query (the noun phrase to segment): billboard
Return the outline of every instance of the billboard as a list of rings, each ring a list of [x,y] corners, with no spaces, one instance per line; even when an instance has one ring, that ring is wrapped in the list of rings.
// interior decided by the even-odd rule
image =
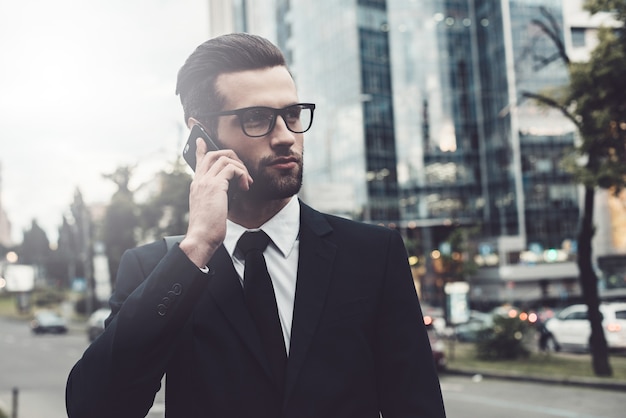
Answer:
[[[33,290],[35,281],[35,268],[33,265],[15,264],[6,264],[4,268],[4,272],[3,276],[6,282],[5,290],[11,292],[28,292]]]

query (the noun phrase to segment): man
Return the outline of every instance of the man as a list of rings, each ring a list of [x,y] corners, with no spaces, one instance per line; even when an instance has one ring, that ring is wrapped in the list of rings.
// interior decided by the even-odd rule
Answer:
[[[69,417],[145,417],[165,375],[166,417],[344,418],[445,417],[444,409],[436,370],[402,241],[396,232],[319,213],[297,199],[302,179],[303,134],[312,124],[314,105],[299,103],[296,87],[279,50],[264,38],[246,34],[230,34],[205,42],[190,56],[178,74],[178,89],[189,128],[201,124],[221,149],[209,152],[203,139],[197,139],[195,174],[190,190],[189,226],[184,238],[170,249],[161,241],[125,252],[110,303],[113,311],[103,334],[89,347],[70,373],[65,394]],[[260,281],[247,268],[258,261],[250,261],[240,240],[245,231],[262,230],[271,241],[263,253],[271,279],[266,276],[280,342],[272,347],[253,301],[258,295],[247,286]]]

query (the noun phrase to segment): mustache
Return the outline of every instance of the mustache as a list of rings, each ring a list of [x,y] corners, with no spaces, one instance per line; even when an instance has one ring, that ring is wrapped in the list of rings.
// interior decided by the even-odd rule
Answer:
[[[287,152],[270,156],[263,157],[259,162],[258,167],[267,166],[287,161],[293,161],[301,164],[303,160],[303,156],[292,151]]]

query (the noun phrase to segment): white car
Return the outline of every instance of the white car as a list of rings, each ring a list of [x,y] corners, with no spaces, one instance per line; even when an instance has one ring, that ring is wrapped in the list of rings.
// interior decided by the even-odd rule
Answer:
[[[101,308],[92,313],[92,314],[89,318],[87,324],[87,332],[89,341],[92,342],[104,331],[105,325],[105,321],[111,313],[111,309],[107,308]]]
[[[589,351],[589,339],[591,332],[591,328],[587,313],[587,306],[583,304],[577,304],[565,308],[544,324],[548,332],[547,348],[556,351],[567,348],[577,350]],[[600,303],[600,311],[603,319],[602,324],[609,349],[622,350],[626,349],[626,303]]]

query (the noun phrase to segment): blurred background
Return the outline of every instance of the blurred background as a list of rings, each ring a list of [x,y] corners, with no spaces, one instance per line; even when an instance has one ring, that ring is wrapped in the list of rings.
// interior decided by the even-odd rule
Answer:
[[[107,304],[122,251],[142,243],[185,232],[191,171],[179,157],[188,133],[175,90],[176,72],[194,48],[209,37],[234,31],[257,33],[275,42],[285,53],[302,101],[317,103],[314,127],[305,135],[306,163],[302,200],[323,211],[398,230],[404,237],[416,287],[428,317],[444,339],[453,337],[478,320],[480,329],[493,327],[492,314],[531,323],[536,330],[564,308],[582,303],[592,316],[603,305],[626,301],[626,212],[624,143],[626,132],[624,85],[624,2],[569,0],[185,0],[81,2],[66,0],[0,0],[0,295],[18,315],[30,317],[41,308],[57,310],[66,318],[85,318]],[[626,347],[626,336],[601,335],[601,357],[607,358],[606,348]],[[595,375],[610,375],[610,367],[594,366]],[[589,348],[589,328],[583,334],[582,348]]]
[[[167,234],[184,234],[189,173],[179,156],[187,134],[175,89],[176,72],[190,52],[208,37],[232,31],[248,31],[268,37],[279,45],[287,57],[303,100],[318,103],[314,127],[307,135],[305,180],[301,197],[318,209],[399,230],[405,238],[418,290],[425,304],[445,305],[445,284],[458,281],[469,282],[468,301],[474,308],[486,310],[507,302],[532,308],[574,302],[582,296],[576,260],[585,189],[575,171],[588,156],[579,152],[584,139],[574,122],[559,110],[529,98],[532,94],[549,96],[570,83],[569,61],[588,62],[600,26],[620,26],[610,13],[589,14],[577,0],[443,1],[229,1],[92,2],[0,1],[0,87],[0,248],[3,261],[35,266],[38,281],[63,287],[83,286],[104,301],[122,250]],[[626,297],[626,198],[608,187],[597,189],[594,199],[593,265],[603,299]]]

